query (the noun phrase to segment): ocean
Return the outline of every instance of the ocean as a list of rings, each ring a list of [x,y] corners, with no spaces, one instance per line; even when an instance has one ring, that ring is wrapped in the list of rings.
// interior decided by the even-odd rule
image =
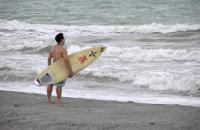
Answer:
[[[63,91],[63,96],[67,97],[93,99],[100,100],[110,100],[126,102],[130,101],[139,103],[162,104],[172,104],[200,107],[200,4],[200,0],[169,0],[165,1],[161,0],[104,0],[67,0],[63,1],[59,0],[36,0],[32,1],[22,0],[14,1],[0,0],[0,90],[7,91],[16,91],[21,92],[46,94],[46,87],[38,87],[34,84],[34,80],[37,74],[47,66],[47,57],[49,49],[55,44],[54,36],[60,32],[64,33],[66,41],[66,46],[70,54],[83,49],[102,45],[108,48],[97,61],[67,81]],[[53,94],[56,95],[54,90]]]

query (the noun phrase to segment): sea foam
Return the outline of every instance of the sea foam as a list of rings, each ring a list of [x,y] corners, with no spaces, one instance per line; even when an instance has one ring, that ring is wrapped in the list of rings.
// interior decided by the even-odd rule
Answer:
[[[0,30],[4,30],[4,31],[8,30],[19,31],[27,31],[36,33],[37,32],[50,34],[51,33],[64,32],[66,36],[67,35],[71,36],[92,35],[117,35],[123,33],[140,33],[144,34],[151,33],[163,33],[163,34],[176,32],[195,31],[199,31],[200,29],[200,25],[198,24],[183,24],[165,25],[160,23],[156,23],[140,25],[129,25],[125,26],[117,25],[86,25],[82,26],[74,25],[62,25],[42,24],[34,24],[22,22],[15,20],[7,20],[1,19],[0,22]]]

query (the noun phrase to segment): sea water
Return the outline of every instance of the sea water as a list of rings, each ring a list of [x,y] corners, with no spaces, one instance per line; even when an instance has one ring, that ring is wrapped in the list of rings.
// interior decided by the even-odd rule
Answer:
[[[49,49],[55,44],[54,36],[60,32],[64,33],[66,41],[65,47],[68,48],[69,54],[81,50],[99,45],[107,46],[107,49],[98,60],[84,70],[77,74],[72,78],[67,80],[65,87],[63,89],[63,96],[68,97],[94,99],[103,100],[130,101],[141,103],[164,104],[176,104],[200,107],[200,5],[200,0],[170,0],[166,1],[160,0],[97,0],[84,0],[62,1],[58,0],[30,1],[23,0],[13,1],[0,0],[0,90],[11,91],[16,91],[30,93],[37,93],[46,94],[46,88],[34,86],[34,79],[39,72],[47,66],[47,58]]]

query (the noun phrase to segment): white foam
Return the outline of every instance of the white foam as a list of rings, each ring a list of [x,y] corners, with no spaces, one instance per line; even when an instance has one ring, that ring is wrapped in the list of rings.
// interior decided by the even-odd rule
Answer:
[[[200,88],[200,82],[196,79],[187,77],[187,78],[179,76],[180,75],[173,75],[169,73],[165,72],[140,72],[142,73],[138,73],[134,79],[133,85],[134,84],[140,86],[147,86],[152,90],[171,90],[179,92],[189,91],[187,92],[193,93],[198,92]]]
[[[101,25],[92,25],[82,26],[72,25],[68,26],[66,25],[57,25],[37,24],[32,24],[28,23],[20,22],[16,20],[8,20],[0,19],[0,29],[4,29],[21,31],[25,31],[29,30],[39,32],[39,33],[51,34],[55,35],[58,32],[64,32],[66,36],[67,34],[68,36],[95,35],[115,35],[123,33],[144,33],[142,34],[151,33],[169,33],[183,31],[195,31],[200,30],[200,25],[198,24],[191,25],[187,24],[182,24],[166,25],[155,23],[143,25],[129,25],[125,26],[117,25],[109,25],[105,26]],[[43,35],[44,38],[44,34]]]
[[[168,95],[164,96],[153,95],[143,94],[137,95],[139,94],[128,95],[130,96],[122,95],[112,94],[112,92],[90,92],[84,93],[86,92],[81,92],[81,94],[74,91],[71,91],[64,96],[69,97],[78,98],[93,99],[100,100],[115,101],[119,101],[123,102],[132,101],[137,103],[141,103],[158,104],[167,104],[174,105],[178,104],[180,105],[191,106],[200,107],[200,98],[196,97],[186,97]]]
[[[197,50],[179,49],[165,49],[161,48],[155,49],[148,48],[150,49],[143,49],[140,47],[123,47],[111,46],[106,47],[108,48],[105,54],[109,56],[123,58],[123,59],[126,58],[134,60],[150,61],[154,61],[177,60],[197,60],[200,55],[200,52]]]
[[[153,71],[149,70],[150,71],[132,72],[131,70],[127,71],[121,71],[118,67],[118,71],[110,71],[109,68],[112,69],[116,68],[111,66],[110,67],[106,69],[106,70],[102,68],[98,69],[91,67],[87,69],[82,72],[81,73],[85,75],[91,75],[99,77],[108,77],[112,78],[117,79],[122,82],[129,82],[129,86],[131,83],[133,87],[142,88],[148,88],[149,90],[164,91],[168,90],[179,93],[185,93],[194,95],[199,93],[200,85],[200,81],[199,83],[198,77],[190,76],[185,75],[187,76],[176,74],[176,75],[169,72]],[[125,88],[123,89],[128,89],[126,88]]]
[[[117,101],[126,102],[130,101],[138,103],[160,104],[169,104],[173,105],[177,104],[181,105],[190,106],[200,107],[200,98],[198,97],[179,96],[169,95],[151,94],[147,93],[143,93],[137,92],[129,93],[118,91],[113,90],[111,91],[99,91],[89,90],[77,89],[75,85],[73,85],[73,88],[75,89],[69,88],[64,88],[63,91],[63,97],[81,98],[88,99],[102,100],[111,101]],[[17,83],[17,85],[11,85],[10,83],[10,87],[8,84],[1,84],[0,89],[0,90],[5,91],[25,92],[26,93],[35,93],[42,94],[46,95],[46,87],[38,87],[34,85],[30,85],[30,83],[22,84]],[[56,95],[55,90],[54,89],[53,94],[55,97]]]

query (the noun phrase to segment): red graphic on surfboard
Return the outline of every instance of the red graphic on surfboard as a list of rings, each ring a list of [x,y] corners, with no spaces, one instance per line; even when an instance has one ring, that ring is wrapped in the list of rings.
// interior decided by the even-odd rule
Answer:
[[[84,55],[80,57],[79,56],[79,60],[82,65],[86,60],[87,62],[87,57]]]

